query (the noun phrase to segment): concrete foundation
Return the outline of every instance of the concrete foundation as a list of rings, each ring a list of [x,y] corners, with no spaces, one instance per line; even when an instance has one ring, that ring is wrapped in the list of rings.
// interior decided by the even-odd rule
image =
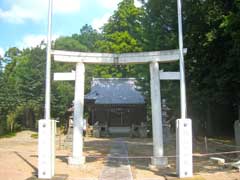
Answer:
[[[156,169],[163,168],[168,166],[168,158],[166,157],[152,157],[151,160],[151,164],[148,166],[152,169]]]

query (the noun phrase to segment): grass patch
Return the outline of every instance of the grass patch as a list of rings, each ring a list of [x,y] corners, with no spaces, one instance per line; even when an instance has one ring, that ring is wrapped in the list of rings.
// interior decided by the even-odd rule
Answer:
[[[16,132],[10,132],[6,133],[2,135],[0,135],[0,138],[10,138],[16,136]]]
[[[38,137],[38,133],[33,133],[35,134],[31,134],[31,138],[37,139]]]

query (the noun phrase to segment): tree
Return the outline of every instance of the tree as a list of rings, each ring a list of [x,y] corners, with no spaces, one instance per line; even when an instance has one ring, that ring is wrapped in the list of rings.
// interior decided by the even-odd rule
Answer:
[[[207,123],[209,127],[208,132],[212,132],[211,124],[218,121],[219,129],[221,132],[227,125],[231,130],[232,126],[232,122],[235,118],[233,117],[236,111],[236,105],[239,100],[239,95],[237,92],[239,89],[239,81],[237,77],[239,76],[239,68],[237,60],[239,56],[239,2],[234,0],[230,1],[222,1],[210,0],[206,1],[200,0],[183,0],[184,45],[189,49],[185,59],[186,67],[186,72],[188,99],[189,114],[193,119],[198,120],[202,124]],[[146,6],[147,15],[146,19],[149,29],[146,30],[146,38],[149,43],[146,47],[153,49],[157,47],[162,49],[177,47],[177,34],[176,1],[165,1],[149,0]],[[153,38],[157,39],[156,45]],[[149,44],[152,43],[153,47]],[[230,117],[231,121],[228,120]]]
[[[144,41],[143,36],[143,30],[142,21],[144,16],[144,12],[142,8],[136,8],[134,4],[134,0],[123,0],[123,1],[119,3],[118,8],[110,18],[107,24],[104,25],[102,29],[103,29],[103,34],[113,34],[116,32],[120,33],[121,32],[125,33],[127,32],[131,37],[137,41],[140,46],[141,46]]]
[[[54,49],[60,50],[64,50],[79,51],[87,51],[87,47],[82,44],[77,40],[71,37],[61,37],[56,40],[54,45]]]
[[[145,9],[146,13],[145,17],[143,21],[144,27],[144,33],[143,35],[145,39],[144,49],[148,51],[159,50],[163,50],[174,49],[178,47],[177,34],[178,30],[177,27],[177,6],[176,8],[177,3],[176,0],[167,0],[169,1],[161,0],[149,0],[145,5]]]
[[[80,30],[80,34],[76,34],[72,35],[72,38],[79,41],[82,44],[87,48],[87,51],[96,51],[96,43],[97,41],[102,39],[102,34],[98,33],[97,31],[92,28],[92,26],[86,24],[86,25],[83,26]]]
[[[236,13],[238,8],[236,1],[218,1],[212,0],[210,1],[194,1],[194,3],[186,0],[185,7],[187,16],[186,19],[186,31],[185,35],[186,43],[189,48],[187,58],[188,60],[186,65],[188,81],[190,94],[189,98],[192,106],[204,114],[203,121],[206,119],[207,129],[208,134],[212,134],[212,129],[213,123],[221,121],[221,123],[217,123],[218,127],[215,124],[215,129],[218,128],[221,132],[227,128],[231,129],[234,118],[234,110],[236,113],[237,95],[237,89],[239,89],[239,82],[236,78],[239,72],[237,58],[239,55],[234,47],[238,46],[239,42],[237,36],[233,38],[232,33],[236,35],[240,33],[235,28],[234,33],[228,28],[229,18],[234,14],[235,18],[240,15]],[[235,21],[231,26],[232,27],[236,26],[239,21]],[[193,108],[193,112],[197,112]],[[191,7],[191,12],[189,7]]]
[[[5,67],[1,78],[2,82],[2,87],[0,91],[0,101],[1,99],[0,108],[1,109],[0,116],[4,119],[6,129],[13,131],[13,127],[17,128],[16,124],[21,124],[24,126],[29,122],[31,127],[36,127],[34,122],[36,118],[40,118],[40,114],[43,101],[43,97],[40,96],[43,95],[44,87],[42,83],[43,81],[43,69],[41,69],[44,65],[42,58],[45,52],[38,47],[34,49],[26,49],[22,51],[15,48],[11,48],[5,53],[8,59],[8,63]]]
[[[140,38],[143,32],[143,28],[141,22],[141,18],[142,20],[144,14],[142,9],[138,8],[134,6],[134,0],[123,0],[118,6],[118,8],[110,18],[108,23],[107,23],[102,27],[103,31],[103,36],[102,40],[97,41],[96,45],[98,50],[101,52],[124,53],[131,52],[138,52],[142,50],[142,46],[143,40]],[[97,66],[96,70],[96,74],[101,77],[129,77],[133,75],[136,75],[136,71],[134,70],[135,66],[133,65],[120,65],[116,66]]]

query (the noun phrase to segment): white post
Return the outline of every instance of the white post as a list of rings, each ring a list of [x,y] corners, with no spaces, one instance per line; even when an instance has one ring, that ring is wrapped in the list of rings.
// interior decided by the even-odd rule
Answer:
[[[161,102],[160,87],[159,70],[159,66],[158,62],[152,62],[150,65],[151,86],[151,95],[152,115],[152,121],[153,141],[153,152],[152,165],[156,167],[162,167],[167,165],[167,158],[163,158],[164,153],[163,146],[163,140],[162,121],[162,117]]]
[[[177,173],[180,178],[189,177],[191,177],[193,173],[192,160],[192,126],[191,119],[186,119],[187,117],[186,93],[185,76],[184,54],[183,51],[183,38],[182,17],[182,0],[177,0],[178,12],[178,25],[179,41],[179,45],[180,59],[179,63],[180,69],[180,84],[181,106],[181,119],[176,120],[176,128],[177,126],[176,135],[176,141],[177,149],[176,154],[177,158],[176,159]]]
[[[85,72],[85,68],[83,63],[77,63],[76,67],[75,78],[75,88],[74,107],[74,119],[73,136],[72,157],[69,157],[69,164],[72,165],[81,165],[85,163],[85,158],[83,155],[83,120],[84,100],[84,82],[85,76],[84,78]]]
[[[55,172],[55,125],[56,121],[55,120],[51,120],[50,109],[50,103],[51,81],[51,52],[52,20],[52,10],[53,0],[49,0],[48,19],[48,32],[47,41],[46,62],[46,66],[45,97],[45,113],[44,115],[45,119],[43,120],[39,120],[38,125],[38,130],[39,134],[38,141],[38,178],[41,179],[50,179],[54,176]]]

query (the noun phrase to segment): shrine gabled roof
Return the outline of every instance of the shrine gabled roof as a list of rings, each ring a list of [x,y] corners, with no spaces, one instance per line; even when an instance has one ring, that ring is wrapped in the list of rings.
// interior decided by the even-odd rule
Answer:
[[[138,90],[139,88],[136,84],[136,79],[132,78],[105,78],[107,79],[101,78],[93,78],[91,86],[91,90],[89,93],[85,95],[85,100],[92,100],[97,104],[144,104],[145,102],[144,98],[140,91]]]

